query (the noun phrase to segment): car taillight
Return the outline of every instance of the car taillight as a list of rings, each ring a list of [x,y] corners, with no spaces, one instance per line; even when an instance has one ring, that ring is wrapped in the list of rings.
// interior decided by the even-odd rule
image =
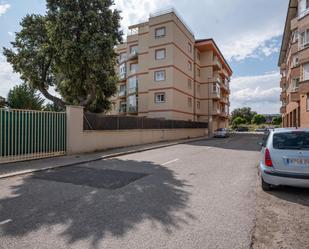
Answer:
[[[269,150],[270,149],[266,148],[265,153],[265,165],[269,167],[272,167],[273,165]]]

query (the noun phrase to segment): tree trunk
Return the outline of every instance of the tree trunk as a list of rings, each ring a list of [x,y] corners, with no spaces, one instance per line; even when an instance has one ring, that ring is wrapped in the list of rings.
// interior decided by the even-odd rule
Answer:
[[[62,109],[66,108],[65,107],[65,102],[59,98],[50,94],[44,87],[39,87],[38,90],[42,93],[44,97],[50,100],[58,107]]]

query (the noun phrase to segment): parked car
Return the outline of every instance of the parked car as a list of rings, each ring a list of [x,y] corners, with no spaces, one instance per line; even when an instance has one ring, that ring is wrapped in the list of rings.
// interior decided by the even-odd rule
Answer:
[[[239,126],[241,127],[237,127],[236,130],[238,132],[245,132],[249,131],[249,128],[247,127]]]
[[[268,129],[264,127],[260,127],[262,128],[257,128],[256,127],[255,132],[266,132]]]
[[[277,129],[269,130],[265,135],[263,141],[259,143],[262,147],[259,168],[259,172],[261,177],[262,189],[265,191],[269,191],[274,186],[287,185],[285,186],[304,187],[309,188],[309,128],[302,129],[292,128],[279,128]]]
[[[220,128],[216,130],[215,129],[214,136],[215,137],[220,138],[224,138],[229,137],[229,130],[225,128]]]

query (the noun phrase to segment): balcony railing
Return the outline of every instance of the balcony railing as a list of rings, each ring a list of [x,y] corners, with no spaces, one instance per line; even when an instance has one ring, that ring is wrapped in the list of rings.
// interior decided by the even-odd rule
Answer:
[[[128,111],[130,113],[137,113],[138,111],[138,107],[136,106],[129,106]]]
[[[126,95],[126,90],[121,90],[120,92],[119,90],[118,96],[121,97],[125,97]]]
[[[126,111],[127,107],[125,106],[121,106],[119,109],[119,113],[126,113]]]
[[[134,51],[128,55],[128,60],[133,60],[138,59],[138,53],[139,55],[138,51]]]
[[[129,95],[134,94],[136,94],[138,90],[138,89],[137,85],[136,87],[132,87],[128,88],[128,93]]]

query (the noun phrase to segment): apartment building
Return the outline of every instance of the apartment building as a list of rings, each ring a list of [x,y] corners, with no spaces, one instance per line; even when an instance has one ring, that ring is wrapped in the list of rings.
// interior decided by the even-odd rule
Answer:
[[[283,119],[283,127],[309,127],[309,0],[290,0],[288,10],[279,61],[279,65],[282,78],[281,77],[280,86],[282,90],[280,97],[282,104],[280,111]]]
[[[151,118],[161,118],[177,120],[187,120],[203,122],[209,122],[212,129],[220,127],[227,127],[229,116],[229,99],[230,91],[229,84],[232,71],[215,43],[212,39],[196,40],[193,33],[174,10],[170,10],[162,12],[151,14],[147,22],[137,24],[130,27],[126,42],[116,47],[119,55],[119,64],[117,69],[119,74],[118,94],[112,98],[113,107],[111,114],[133,115],[144,116]]]

